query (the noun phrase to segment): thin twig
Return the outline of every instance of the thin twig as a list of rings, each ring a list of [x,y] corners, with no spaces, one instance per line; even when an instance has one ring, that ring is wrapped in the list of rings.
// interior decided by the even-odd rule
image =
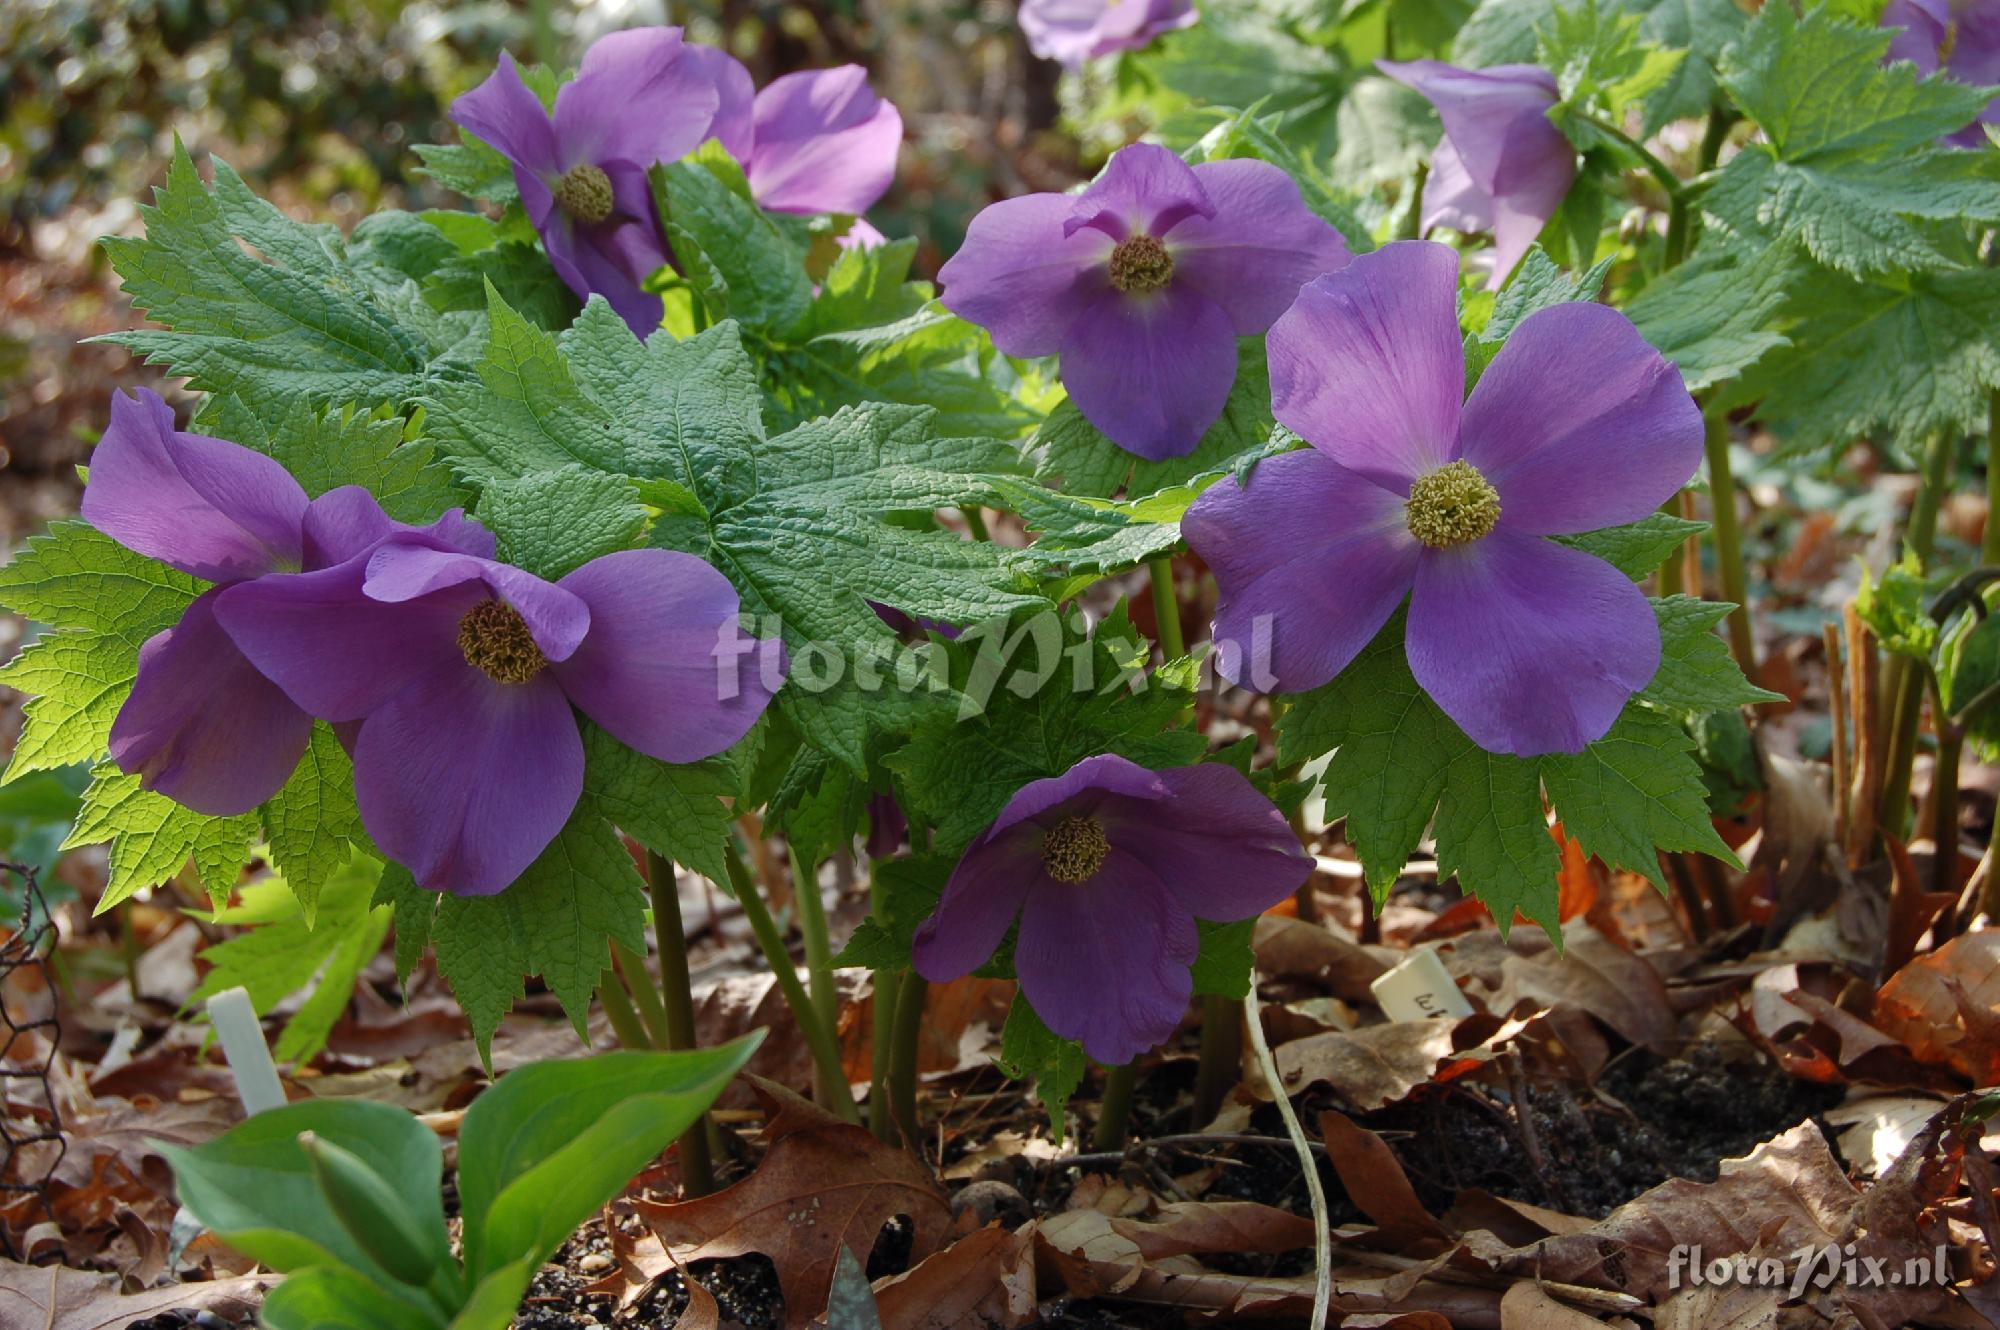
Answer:
[[[1315,1291],[1310,1330],[1325,1330],[1332,1301],[1331,1227],[1327,1202],[1312,1149],[1286,1092],[1261,1024],[1261,1005],[1257,991],[1258,976],[1253,965],[1245,1001],[1245,1022],[1256,1060],[1272,1090],[1275,1103],[1284,1121],[1289,1137],[1301,1163],[1309,1197],[1315,1236]]]

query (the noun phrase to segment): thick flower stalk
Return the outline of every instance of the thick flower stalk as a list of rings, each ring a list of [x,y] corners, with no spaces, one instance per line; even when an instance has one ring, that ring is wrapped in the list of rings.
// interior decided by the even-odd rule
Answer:
[[[207,815],[224,816],[248,812],[275,794],[297,765],[310,739],[313,720],[246,659],[216,620],[217,599],[229,588],[268,575],[329,568],[365,555],[395,531],[444,546],[477,548],[480,531],[456,510],[423,532],[391,521],[364,489],[343,486],[312,501],[278,461],[231,442],[176,430],[172,411],[158,395],[141,388],[135,396],[113,394],[109,424],[94,451],[81,508],[87,522],[126,547],[214,585],[195,598],[178,624],[144,643],[132,691],[113,722],[108,752],[122,770],[142,776],[142,785]]]
[[[1578,154],[1546,114],[1558,98],[1557,82],[1549,72],[1534,65],[1501,65],[1483,69],[1463,69],[1435,61],[1377,62],[1381,71],[1430,99],[1444,123],[1445,137],[1432,156],[1421,202],[1423,228],[1444,226],[1461,232],[1492,232],[1496,248],[1489,286],[1498,290],[1557,210],[1575,179]]]
[[[591,44],[574,79],[559,88],[552,113],[524,83],[512,58],[504,53],[492,77],[452,104],[453,119],[508,158],[524,205],[557,272],[581,299],[600,293],[642,338],[660,325],[663,302],[642,284],[671,258],[647,177],[650,166],[678,160],[713,137],[743,165],[758,204],[782,213],[861,213],[877,201],[893,179],[902,130],[899,112],[872,92],[860,66],[794,73],[757,92],[747,69],[723,51],[686,44],[678,27],[646,27],[614,33]]]
[[[2000,84],[2000,3],[1995,0],[1890,0],[1880,18],[1880,26],[1901,29],[1891,42],[1886,58],[1913,62],[1922,74],[1942,73],[1967,84],[1980,85]],[[1985,147],[1988,140],[1985,126],[2000,123],[2000,98],[1990,102],[1977,120],[1945,138],[1946,143],[1969,148]]]
[[[1079,195],[1035,194],[995,203],[973,219],[964,246],[939,272],[946,307],[988,330],[1000,351],[1020,358],[1060,354],[1062,382],[1081,413],[1120,448],[1155,460],[1190,453],[1222,412],[1237,370],[1237,338],[1262,333],[1288,308],[1305,282],[1343,266],[1351,257],[1339,233],[1308,209],[1290,175],[1255,159],[1211,162],[1192,167],[1167,148],[1141,143],[1119,150],[1098,178]]]
[[[694,556],[652,548],[606,554],[553,583],[493,559],[398,537],[366,558],[321,572],[269,578],[231,588],[218,599],[217,616],[241,650],[301,708],[330,722],[359,724],[352,743],[357,801],[364,824],[378,845],[430,889],[470,895],[495,893],[514,881],[562,829],[581,795],[585,753],[573,706],[623,744],[666,762],[690,762],[720,752],[742,738],[769,702],[782,665],[781,648],[738,637],[739,596],[723,576]],[[744,659],[761,646],[781,654],[771,670]]]
[[[1014,964],[1025,997],[1052,1032],[1081,1042],[1088,1055],[1106,1065],[1122,1064],[1169,1038],[1184,1014],[1192,993],[1191,967],[1199,951],[1198,918],[1222,923],[1252,917],[1287,897],[1308,878],[1313,866],[1282,814],[1237,771],[1220,763],[1153,772],[1113,754],[1084,759],[1063,775],[1026,784],[961,856],[934,914],[918,929],[914,942],[915,969],[933,983],[960,977],[987,962],[1018,919]]]
[[[1416,681],[1481,748],[1524,755],[1577,751],[1606,733],[1631,696],[1650,682],[1661,660],[1660,627],[1642,591],[1607,562],[1548,538],[1639,521],[1688,481],[1703,456],[1703,422],[1678,373],[1617,310],[1587,302],[1551,306],[1524,319],[1463,402],[1464,362],[1456,310],[1458,255],[1441,243],[1395,243],[1308,287],[1269,336],[1275,416],[1314,446],[1262,462],[1242,488],[1226,480],[1210,488],[1188,512],[1183,531],[1217,576],[1219,668],[1241,683],[1265,667],[1281,692],[1309,690],[1334,678],[1408,599],[1407,652]]]
[[[1018,18],[1031,53],[1075,69],[1093,59],[1120,51],[1142,48],[1164,33],[1193,25],[1199,18],[1191,0],[1024,0]]]

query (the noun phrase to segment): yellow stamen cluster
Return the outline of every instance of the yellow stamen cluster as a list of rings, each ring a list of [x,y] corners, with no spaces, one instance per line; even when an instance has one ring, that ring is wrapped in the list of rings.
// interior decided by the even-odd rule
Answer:
[[[457,643],[467,663],[481,670],[497,682],[512,684],[527,683],[549,665],[524,620],[514,608],[500,600],[492,599],[473,605],[461,619]]]
[[[606,172],[596,165],[587,163],[572,167],[560,178],[554,191],[557,202],[577,220],[589,224],[602,223],[611,213],[614,200],[612,185]]]
[[[1095,818],[1072,816],[1064,819],[1046,833],[1042,857],[1044,873],[1056,881],[1072,884],[1086,882],[1099,871],[1110,848],[1101,825]]]
[[[1112,286],[1123,292],[1139,294],[1155,291],[1168,285],[1174,273],[1174,262],[1171,254],[1159,239],[1142,234],[1129,237],[1116,245],[1109,259],[1109,275]]]
[[[1415,479],[1406,502],[1406,519],[1409,531],[1426,545],[1437,549],[1454,546],[1481,539],[1492,531],[1502,513],[1497,491],[1471,464],[1456,460]]]

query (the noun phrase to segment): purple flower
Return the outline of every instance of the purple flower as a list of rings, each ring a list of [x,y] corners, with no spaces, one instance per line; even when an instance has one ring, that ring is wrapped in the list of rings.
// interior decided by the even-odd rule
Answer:
[[[833,69],[801,71],[778,78],[754,96],[747,152],[738,154],[757,204],[772,211],[805,215],[836,213],[858,216],[876,203],[893,181],[903,124],[897,107],[874,94],[860,65],[848,65]]]
[[[743,736],[771,699],[759,671],[738,669],[745,644],[737,635],[738,595],[723,576],[693,556],[649,548],[605,555],[552,583],[501,562],[397,537],[366,558],[321,572],[261,579],[223,593],[216,614],[243,652],[302,708],[330,722],[361,722],[353,744],[357,801],[365,827],[381,848],[431,890],[490,895],[511,883],[559,833],[581,794],[585,754],[572,704],[624,744],[666,762],[690,762],[722,751]]]
[[[1924,75],[1942,72],[1966,84],[1981,85],[2000,83],[2000,2],[1989,0],[1890,0],[1880,19],[1880,26],[1903,29],[1890,43],[1887,59],[1912,61]],[[1994,100],[1971,125],[1945,137],[1946,142],[1962,147],[1977,148],[1987,145],[1986,124],[2000,124],[2000,99]]]
[[[995,203],[973,219],[964,246],[939,272],[948,309],[988,329],[1001,352],[1022,358],[1060,354],[1063,383],[1083,416],[1122,448],[1152,460],[1188,454],[1220,415],[1237,372],[1237,338],[1262,333],[1289,307],[1304,282],[1346,264],[1351,256],[1337,231],[1308,210],[1293,179],[1278,167],[1256,160],[1217,161],[1191,167],[1167,148],[1140,143],[1122,149],[1081,195],[1036,194]]]
[[[1651,513],[1692,475],[1702,455],[1703,422],[1676,369],[1646,343],[1622,313],[1594,303],[1561,304],[1525,318],[1462,403],[1464,367],[1455,307],[1458,261],[1450,247],[1423,241],[1393,244],[1308,287],[1269,336],[1275,416],[1314,446],[1262,462],[1242,489],[1224,480],[1209,489],[1186,514],[1183,532],[1217,577],[1219,669],[1240,680],[1254,651],[1286,693],[1328,682],[1370,641],[1408,595],[1407,654],[1417,682],[1482,749],[1526,755],[1576,751],[1605,734],[1631,695],[1653,679],[1662,651],[1656,618],[1640,589],[1605,561],[1545,538],[1633,522]]]
[[[1492,231],[1495,242],[1495,266],[1488,286],[1499,288],[1561,204],[1576,175],[1576,150],[1545,114],[1558,100],[1557,82],[1549,72],[1533,65],[1499,65],[1477,70],[1461,69],[1432,60],[1401,62],[1377,61],[1378,69],[1430,99],[1444,122],[1445,138],[1433,154],[1422,200],[1424,228],[1442,225],[1463,232]]]
[[[1192,994],[1191,966],[1200,948],[1196,919],[1224,922],[1253,917],[1292,893],[1313,868],[1282,814],[1235,769],[1217,763],[1153,772],[1112,754],[1083,759],[1062,776],[1023,786],[959,859],[936,910],[914,935],[914,962],[920,974],[935,982],[956,978],[986,963],[1018,917],[1014,965],[1023,994],[1048,1027],[1106,1065],[1121,1064],[1166,1040],[1176,1028]]]
[[[871,794],[866,806],[869,828],[863,850],[870,859],[883,859],[891,857],[907,842],[908,822],[892,792]]]
[[[1023,0],[1019,21],[1033,55],[1058,61],[1073,70],[1082,66],[1086,61],[1122,50],[1142,48],[1163,33],[1193,25],[1198,17],[1190,0]]]
[[[294,770],[309,740],[313,721],[247,661],[216,621],[215,603],[226,588],[269,574],[328,567],[364,553],[393,530],[412,530],[391,522],[365,490],[345,486],[311,501],[283,466],[267,456],[225,441],[176,430],[172,410],[155,394],[142,388],[134,397],[114,393],[109,424],[93,454],[81,513],[94,527],[127,547],[215,585],[193,600],[178,624],[142,645],[135,684],[113,723],[108,751],[122,770],[142,776],[142,785],[202,813],[219,816],[245,813],[273,795]],[[462,539],[478,529],[454,512],[426,534],[439,540]]]
[[[493,76],[451,106],[454,120],[501,152],[511,162],[519,194],[557,272],[580,298],[600,293],[642,338],[658,327],[664,311],[661,298],[642,289],[642,282],[669,260],[646,173],[655,163],[676,161],[706,140],[724,103],[708,57],[693,56],[677,28],[652,27],[613,33],[591,44],[576,78],[559,89],[552,115],[524,83],[510,55],[503,53]]]

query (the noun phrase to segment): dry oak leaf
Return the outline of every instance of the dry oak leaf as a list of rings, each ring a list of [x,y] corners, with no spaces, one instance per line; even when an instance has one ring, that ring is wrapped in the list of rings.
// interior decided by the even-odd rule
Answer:
[[[1420,1241],[1445,1242],[1451,1235],[1423,1206],[1395,1154],[1378,1134],[1361,1127],[1342,1114],[1329,1110],[1320,1115],[1321,1135],[1331,1161],[1349,1197],[1377,1227],[1382,1242],[1401,1253]]]
[[[1563,925],[1564,944],[1560,952],[1550,948],[1530,957],[1511,953],[1502,961],[1499,989],[1486,1001],[1495,1014],[1513,1014],[1525,1003],[1544,1010],[1567,1003],[1583,1010],[1627,1040],[1663,1054],[1674,1048],[1679,1028],[1671,1000],[1660,974],[1644,959],[1613,942],[1579,919]]]
[[[1440,1060],[1452,1055],[1454,1022],[1444,1019],[1390,1023],[1346,1031],[1332,1031],[1283,1044],[1273,1052],[1285,1093],[1294,1095],[1319,1082],[1331,1086],[1354,1110],[1368,1112],[1399,1101],[1432,1079]],[[1262,1097],[1270,1098],[1269,1089],[1258,1081],[1253,1087]]]
[[[2000,929],[1964,934],[1904,967],[1885,984],[1877,996],[1873,1022],[1885,1032],[1903,1041],[1919,1061],[1949,1065],[1977,1086],[2000,1084]]]
[[[883,1144],[864,1128],[841,1121],[772,1081],[749,1078],[768,1115],[765,1157],[750,1176],[710,1196],[678,1203],[632,1202],[632,1208],[652,1230],[660,1245],[644,1244],[629,1258],[646,1278],[654,1278],[685,1262],[760,1253],[773,1261],[783,1294],[787,1327],[806,1327],[825,1307],[841,1247],[870,1252],[883,1226],[901,1214],[913,1224],[911,1258],[920,1261],[938,1249],[950,1225],[949,1203],[923,1164],[902,1150]]]
[[[276,1276],[246,1276],[216,1281],[173,1285],[129,1295],[121,1293],[121,1279],[115,1275],[86,1272],[60,1267],[33,1267],[0,1260],[0,1325],[45,1330],[121,1330],[135,1322],[175,1309],[210,1311],[241,1317],[255,1307]]]
[[[1038,1307],[1032,1233],[1007,1231],[996,1223],[974,1232],[903,1273],[879,1280],[873,1286],[883,1330],[1012,1330],[1038,1323]]]

